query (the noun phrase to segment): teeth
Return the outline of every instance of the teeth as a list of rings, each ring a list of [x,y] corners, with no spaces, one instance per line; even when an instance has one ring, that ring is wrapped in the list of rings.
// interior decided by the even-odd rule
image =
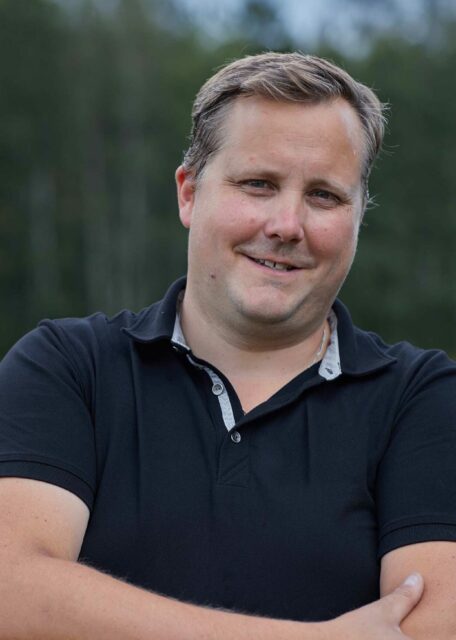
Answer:
[[[259,259],[255,259],[255,262],[268,267],[272,269],[286,271],[293,269],[293,267],[282,263],[270,261],[268,260]]]

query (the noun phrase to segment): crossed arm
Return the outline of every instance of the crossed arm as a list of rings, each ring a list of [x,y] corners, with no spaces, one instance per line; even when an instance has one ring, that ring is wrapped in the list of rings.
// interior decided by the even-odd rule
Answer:
[[[454,640],[456,636],[456,542],[450,542],[434,541],[406,546],[395,550],[385,555],[382,562],[380,588],[382,596],[389,593],[412,571],[418,571],[424,576],[425,588],[423,596],[419,604],[410,614],[401,626],[403,632],[418,640]]]
[[[13,478],[0,479],[0,639],[95,640],[197,640],[270,640],[397,640],[404,638],[398,626],[421,598],[421,585],[402,587],[378,602],[325,623],[301,623],[248,616],[189,605],[139,589],[76,562],[89,518],[88,509],[80,499],[63,489],[37,481]],[[451,543],[436,543],[414,544],[386,555],[382,565],[381,591],[383,595],[398,586],[406,575],[417,569],[424,575],[426,586],[422,600],[405,620],[403,630],[416,640],[445,640],[456,637],[456,547]]]

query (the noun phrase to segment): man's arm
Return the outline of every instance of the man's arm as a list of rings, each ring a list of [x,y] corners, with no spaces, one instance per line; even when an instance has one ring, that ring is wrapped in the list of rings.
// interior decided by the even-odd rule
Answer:
[[[142,590],[76,562],[81,547],[89,516],[88,509],[80,499],[60,487],[32,480],[5,477],[0,482],[0,640],[44,640],[252,640],[256,638],[267,640],[398,640],[405,638],[398,629],[398,624],[420,599],[421,583],[414,587],[403,587],[383,600],[327,623],[309,624],[248,616],[189,605]]]
[[[406,619],[401,626],[404,632],[409,634],[417,640],[454,640],[456,636],[456,542],[436,542],[432,541],[405,546],[394,550],[386,554],[382,559],[381,572],[381,595],[387,594],[392,591],[403,579],[409,572],[412,567],[423,575],[426,586],[422,600]]]

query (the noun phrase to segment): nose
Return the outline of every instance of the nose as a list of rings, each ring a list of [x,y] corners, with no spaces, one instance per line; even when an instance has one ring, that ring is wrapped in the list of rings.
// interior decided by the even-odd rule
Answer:
[[[277,199],[273,205],[273,209],[267,219],[264,227],[264,231],[267,237],[274,238],[278,238],[283,242],[300,242],[304,237],[304,204],[300,196],[294,195],[294,197],[284,198],[280,204]]]

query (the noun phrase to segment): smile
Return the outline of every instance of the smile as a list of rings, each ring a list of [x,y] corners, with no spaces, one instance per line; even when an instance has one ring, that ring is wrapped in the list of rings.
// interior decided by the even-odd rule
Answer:
[[[250,258],[258,264],[262,265],[274,270],[283,271],[289,271],[294,269],[296,268],[290,265],[278,262],[274,262],[269,260]]]

